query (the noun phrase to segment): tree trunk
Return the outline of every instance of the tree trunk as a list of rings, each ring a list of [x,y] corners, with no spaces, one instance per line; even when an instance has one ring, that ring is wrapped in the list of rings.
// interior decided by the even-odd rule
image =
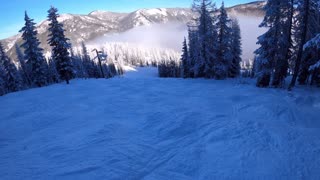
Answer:
[[[69,83],[70,79],[70,76],[68,72],[66,74],[66,84],[70,84],[70,81]]]
[[[305,0],[304,3],[304,10],[305,12],[303,20],[303,28],[301,36],[301,41],[300,41],[298,53],[295,66],[294,71],[293,77],[291,83],[289,87],[289,90],[290,92],[295,85],[300,71],[301,62],[302,62],[303,53],[303,49],[305,42],[306,44],[306,39],[308,27],[309,15],[309,10],[310,0]]]
[[[286,52],[285,59],[283,59],[279,65],[280,67],[277,69],[275,74],[279,74],[278,78],[274,79],[272,85],[276,87],[279,87],[283,85],[284,84],[282,84],[287,76],[289,64],[289,59],[291,55],[291,51],[290,49],[292,46],[292,30],[293,24],[294,6],[294,0],[291,0],[291,5],[290,9],[289,22],[288,30],[287,35],[288,33],[287,40],[288,46]]]

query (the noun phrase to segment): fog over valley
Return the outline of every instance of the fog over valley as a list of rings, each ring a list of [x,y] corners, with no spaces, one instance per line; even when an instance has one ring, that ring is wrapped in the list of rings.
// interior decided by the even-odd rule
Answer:
[[[94,44],[98,46],[100,44],[104,44],[109,42],[122,43],[127,43],[133,46],[139,46],[145,48],[154,48],[171,49],[180,52],[182,48],[182,43],[184,37],[188,38],[187,31],[187,26],[185,23],[177,22],[168,22],[170,23],[158,24],[153,24],[145,26],[136,27],[127,31],[122,33],[106,34],[103,37],[99,37],[89,42],[89,44]],[[241,30],[242,42],[242,48],[243,52],[242,59],[246,61],[250,59],[251,61],[254,57],[254,51],[259,47],[256,43],[258,37],[267,30],[264,28],[259,28],[259,24],[263,21],[263,17],[252,16],[244,15],[238,15],[231,15],[232,18],[238,19],[240,26]]]

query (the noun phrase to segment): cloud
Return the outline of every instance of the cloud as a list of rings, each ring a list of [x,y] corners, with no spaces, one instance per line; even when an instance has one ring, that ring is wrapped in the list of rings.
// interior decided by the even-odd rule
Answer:
[[[261,35],[266,32],[266,28],[259,28],[259,24],[263,21],[263,17],[248,16],[242,15],[237,15],[236,17],[239,21],[241,31],[242,41],[242,46],[243,52],[242,59],[245,60],[253,59],[254,57],[254,51],[260,46],[256,44],[257,42],[257,38]]]
[[[145,26],[137,27],[128,31],[122,33],[114,34],[108,34],[103,37],[98,38],[93,41],[89,42],[89,44],[102,44],[109,43],[113,42],[126,43],[130,44],[134,46],[138,46],[150,48],[161,48],[172,49],[180,53],[182,46],[183,38],[187,36],[187,26],[182,23],[167,23],[165,24],[154,24],[149,26]],[[258,36],[262,35],[267,29],[258,27],[264,17],[247,16],[243,15],[236,15],[240,25],[242,38],[242,46],[243,52],[242,59],[246,61],[254,58],[254,52],[259,46],[256,44]]]
[[[123,33],[115,34],[110,34],[103,36],[105,37],[98,38],[93,41],[89,42],[89,44],[92,43],[104,44],[108,42],[119,42],[123,43],[123,42],[149,48],[164,48],[173,49],[177,51],[181,51],[183,39],[187,34],[187,25],[180,23],[167,23],[165,24],[154,24],[149,26],[145,26],[137,27]]]

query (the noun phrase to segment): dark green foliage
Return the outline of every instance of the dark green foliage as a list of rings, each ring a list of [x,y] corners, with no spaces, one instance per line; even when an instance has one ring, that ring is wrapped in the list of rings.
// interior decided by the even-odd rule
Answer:
[[[66,80],[66,83],[69,84],[69,80],[72,78],[73,74],[73,69],[70,56],[68,50],[71,46],[68,42],[69,39],[66,38],[64,34],[63,24],[58,22],[57,18],[59,17],[58,11],[56,8],[52,7],[48,10],[49,16],[48,14],[49,28],[49,33],[50,31],[48,42],[49,44],[52,48],[52,58],[56,63],[56,68],[59,74],[61,79]]]

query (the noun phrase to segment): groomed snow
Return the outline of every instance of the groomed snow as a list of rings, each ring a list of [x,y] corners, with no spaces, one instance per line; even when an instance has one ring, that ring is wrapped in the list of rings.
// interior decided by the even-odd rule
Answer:
[[[31,179],[158,179],[177,179],[181,180],[208,179],[320,179],[320,96],[319,89],[297,89],[292,93],[282,90],[256,88],[248,79],[221,81],[198,79],[194,80],[172,79],[157,79],[156,69],[147,68],[128,72],[124,77],[105,80],[74,80],[69,86],[61,84],[9,94],[0,98],[0,180]]]

